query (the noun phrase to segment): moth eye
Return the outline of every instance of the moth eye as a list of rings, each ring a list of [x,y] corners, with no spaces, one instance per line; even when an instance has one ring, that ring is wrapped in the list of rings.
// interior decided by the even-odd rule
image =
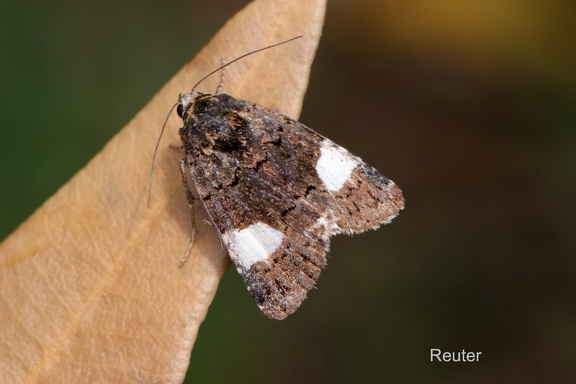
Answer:
[[[177,107],[177,113],[180,118],[184,117],[183,116],[183,111],[184,113],[183,106],[180,102]]]

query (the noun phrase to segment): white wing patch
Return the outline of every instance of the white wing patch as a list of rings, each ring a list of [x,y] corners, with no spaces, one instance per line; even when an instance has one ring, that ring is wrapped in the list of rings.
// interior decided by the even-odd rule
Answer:
[[[221,235],[227,246],[232,258],[243,268],[247,271],[257,262],[267,260],[281,244],[284,236],[281,232],[273,228],[266,224],[260,222],[251,225],[244,229],[240,230],[232,230]]]
[[[316,170],[321,180],[328,190],[333,191],[339,191],[348,179],[349,179],[352,172],[359,164],[358,160],[343,148],[338,146],[329,140],[328,139],[324,139],[321,146],[321,155],[316,165]]]

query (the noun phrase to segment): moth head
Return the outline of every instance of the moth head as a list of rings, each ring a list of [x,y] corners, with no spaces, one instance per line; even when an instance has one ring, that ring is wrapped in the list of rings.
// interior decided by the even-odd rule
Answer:
[[[193,104],[195,99],[199,96],[199,92],[193,91],[192,92],[184,94],[185,95],[180,95],[176,108],[177,113],[180,118],[184,118],[187,112]]]

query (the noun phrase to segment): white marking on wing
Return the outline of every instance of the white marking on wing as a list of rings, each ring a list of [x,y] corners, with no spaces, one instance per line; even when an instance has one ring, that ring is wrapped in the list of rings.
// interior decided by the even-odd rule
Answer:
[[[352,172],[359,164],[358,160],[343,148],[338,146],[329,140],[325,139],[322,143],[321,150],[321,155],[316,165],[316,170],[320,178],[328,190],[333,191],[337,191],[341,189],[345,182],[349,179]]]
[[[227,246],[232,258],[245,270],[249,270],[251,266],[258,262],[267,260],[278,248],[281,244],[284,236],[281,232],[263,223],[255,223],[242,230],[233,230],[223,234],[222,237]]]

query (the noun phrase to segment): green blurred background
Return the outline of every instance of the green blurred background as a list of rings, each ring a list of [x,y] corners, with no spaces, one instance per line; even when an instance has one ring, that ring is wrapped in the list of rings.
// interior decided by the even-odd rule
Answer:
[[[199,334],[187,379],[192,383],[337,383],[424,382],[509,383],[576,382],[576,229],[576,3],[571,1],[503,0],[434,1],[419,0],[329,0],[324,32],[300,120],[356,153],[394,180],[404,191],[408,208],[388,227],[361,236],[334,238],[328,267],[300,310],[283,322],[274,322],[260,313],[233,269],[227,274]],[[5,0],[0,4],[0,39],[2,51],[0,74],[0,240],[8,235],[103,147],[180,67],[191,58],[246,1],[64,1],[41,2]],[[430,347],[450,351],[482,351],[480,363],[430,363]]]

